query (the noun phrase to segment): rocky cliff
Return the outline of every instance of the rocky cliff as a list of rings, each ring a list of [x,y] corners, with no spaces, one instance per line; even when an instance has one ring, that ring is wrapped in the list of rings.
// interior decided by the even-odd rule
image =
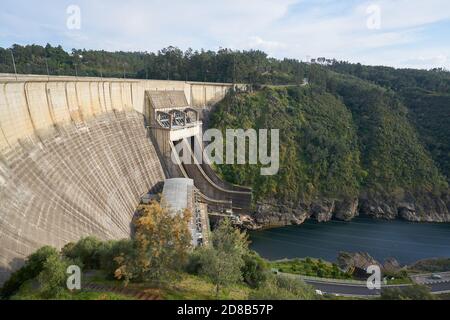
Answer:
[[[448,194],[437,196],[429,194],[414,197],[411,194],[399,200],[386,197],[373,197],[365,195],[355,199],[334,200],[326,199],[313,201],[309,203],[301,202],[297,203],[276,201],[275,199],[260,202],[257,204],[255,212],[251,216],[254,220],[255,225],[262,227],[271,227],[302,224],[307,219],[314,219],[320,222],[326,222],[335,219],[345,221],[351,221],[355,216],[364,215],[378,219],[402,219],[415,222],[450,222],[450,198]]]

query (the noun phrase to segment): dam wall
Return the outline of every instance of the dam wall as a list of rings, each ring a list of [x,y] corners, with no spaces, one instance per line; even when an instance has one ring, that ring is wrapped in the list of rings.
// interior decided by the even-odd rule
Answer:
[[[28,255],[44,245],[50,245],[58,248],[86,236],[95,236],[104,240],[130,237],[130,223],[141,196],[166,178],[156,150],[149,137],[145,116],[148,105],[145,92],[149,90],[183,90],[191,106],[202,108],[213,104],[223,98],[232,85],[170,81],[56,77],[31,76],[0,74],[0,285],[5,281],[11,272],[21,266]]]

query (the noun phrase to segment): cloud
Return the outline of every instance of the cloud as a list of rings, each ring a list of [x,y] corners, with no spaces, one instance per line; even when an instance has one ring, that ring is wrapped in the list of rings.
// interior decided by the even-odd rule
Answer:
[[[382,19],[382,28],[387,29],[392,29],[413,28],[438,22],[443,20],[450,19],[450,2],[445,0],[429,0],[425,1],[417,0],[380,0],[378,1],[368,1],[363,4],[357,6],[355,10],[356,14],[364,14],[368,6],[374,4],[380,7]]]
[[[450,45],[446,39],[436,39],[430,28],[443,24],[439,29],[440,34],[449,38],[450,0],[381,0],[377,1],[283,0],[232,0],[224,1],[202,0],[191,1],[179,0],[131,0],[127,1],[111,0],[83,0],[73,1],[42,0],[40,4],[24,0],[3,0],[0,16],[1,46],[10,45],[14,42],[22,43],[61,44],[66,48],[90,48],[94,49],[154,51],[172,45],[185,49],[217,49],[222,46],[237,49],[261,49],[278,58],[286,57],[304,59],[307,55],[333,57],[339,59],[401,66],[416,61],[417,65],[435,67],[441,63],[448,64],[448,59],[436,59],[449,55]],[[72,2],[80,6],[82,19],[81,30],[70,30],[66,28],[67,8]],[[377,5],[381,10],[380,29],[367,29],[367,8],[371,5]]]

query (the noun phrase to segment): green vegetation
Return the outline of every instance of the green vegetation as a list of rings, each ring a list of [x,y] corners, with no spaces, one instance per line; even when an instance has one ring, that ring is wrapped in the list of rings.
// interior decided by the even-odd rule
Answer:
[[[405,288],[388,288],[382,289],[381,300],[434,300],[437,298],[431,294],[429,288],[425,286],[421,285],[414,284],[414,285],[403,287]]]
[[[268,278],[268,274],[267,270],[269,269],[269,265],[267,261],[260,257],[256,252],[247,250],[247,252],[243,255],[244,265],[241,269],[244,282],[252,288],[257,288],[266,282]]]
[[[317,299],[317,297],[308,285],[301,281],[300,279],[286,276],[278,276],[276,277],[272,276],[265,284],[258,289],[250,293],[249,299],[254,300],[297,300],[300,295],[303,300],[310,300]]]
[[[372,67],[333,61],[330,67],[304,63],[290,59],[279,60],[270,58],[261,51],[182,51],[171,46],[156,53],[73,50],[69,55],[61,47],[21,46],[15,44],[12,48],[19,73],[47,74],[47,64],[50,73],[56,75],[103,76],[221,82],[240,82],[252,84],[254,92],[232,92],[218,104],[211,115],[210,126],[224,130],[228,128],[280,129],[280,172],[274,176],[260,176],[258,165],[219,165],[216,170],[228,181],[253,187],[255,201],[276,199],[292,204],[308,204],[318,199],[354,199],[361,196],[411,202],[430,211],[440,198],[447,202],[435,205],[448,208],[450,173],[450,73],[443,70],[405,70],[382,67]],[[0,291],[2,299],[28,297],[58,299],[83,297],[102,298],[95,293],[62,291],[63,271],[68,262],[85,268],[101,270],[100,282],[155,290],[162,298],[222,299],[263,298],[308,299],[314,297],[313,290],[303,283],[273,276],[268,270],[271,266],[283,272],[330,278],[345,279],[352,277],[332,264],[310,259],[268,263],[248,249],[245,236],[224,223],[212,234],[212,246],[191,251],[186,221],[188,214],[173,218],[157,204],[142,208],[134,222],[136,233],[132,240],[102,242],[94,238],[88,238],[69,244],[60,253],[46,246],[30,256],[24,267],[15,272]],[[430,298],[427,288],[409,287],[405,290],[383,291],[383,299]],[[410,270],[430,272],[448,271],[448,260],[418,262]],[[13,72],[10,51],[0,48],[0,72]],[[390,284],[409,282],[407,274],[388,274]],[[298,86],[307,77],[310,85]],[[433,201],[426,201],[432,195]]]
[[[450,94],[424,90],[420,88],[412,88],[402,92],[403,99],[408,108],[409,112],[408,116],[417,129],[423,143],[427,148],[440,169],[446,176],[450,183],[450,114],[448,109],[450,104]]]
[[[297,274],[302,275],[316,277],[336,279],[352,279],[352,275],[342,271],[336,264],[325,262],[320,259],[315,259],[308,258],[304,259],[284,260],[279,261],[275,261],[270,263],[271,267],[283,273]]]
[[[328,59],[328,66],[303,63],[294,59],[275,60],[259,50],[241,51],[222,49],[216,51],[196,51],[189,49],[184,52],[175,47],[164,48],[155,53],[139,52],[113,52],[73,49],[69,54],[60,47],[31,45],[27,46],[14,45],[10,48],[0,48],[0,72],[13,72],[11,52],[14,52],[18,73],[47,74],[47,66],[51,75],[70,75],[139,78],[221,82],[236,82],[252,84],[255,89],[265,86],[268,90],[250,97],[239,97],[225,103],[227,111],[232,107],[250,107],[248,111],[233,111],[223,122],[217,121],[213,125],[220,127],[234,124],[240,127],[292,128],[292,132],[284,132],[284,164],[295,162],[289,167],[283,166],[283,181],[287,181],[296,198],[302,193],[297,188],[307,185],[306,196],[323,192],[336,193],[333,179],[341,178],[336,172],[341,169],[345,195],[354,195],[363,178],[365,184],[378,193],[432,190],[437,193],[443,179],[450,182],[450,115],[448,111],[450,100],[450,72],[441,69],[421,70],[366,66]],[[232,181],[249,181],[249,168],[242,171],[222,168],[223,174]],[[262,193],[273,191],[280,180],[263,182]],[[300,149],[290,147],[295,139],[314,140]],[[295,89],[295,85],[301,84],[305,77],[312,86],[312,91]],[[348,158],[336,163],[329,156],[334,151],[338,152],[336,159],[347,152]],[[326,187],[325,179],[331,179],[330,188]],[[330,169],[330,178],[323,173]],[[353,171],[348,168],[357,165]],[[293,180],[300,181],[298,186]],[[319,173],[313,173],[317,168]]]
[[[292,286],[288,286],[285,281],[276,278],[270,273],[268,264],[254,252],[248,250],[248,244],[247,235],[232,227],[230,221],[225,219],[212,234],[211,245],[207,247],[198,248],[193,254],[193,258],[188,265],[187,270],[191,270],[195,274],[205,277],[215,286],[215,296],[220,297],[221,291],[235,285],[244,285],[248,288],[254,288],[250,292],[250,298],[255,299],[259,298],[263,299],[262,294],[267,291],[275,294],[272,296],[265,296],[268,300],[276,297],[276,292],[291,299],[311,299],[315,297],[314,290],[299,280],[297,282],[293,281]]]
[[[248,299],[251,289],[243,283],[231,284],[226,287],[221,289],[217,297],[215,293],[216,288],[214,284],[206,278],[197,275],[187,274],[182,274],[179,280],[171,285],[166,285],[160,289],[159,293],[162,299],[171,300],[211,300],[215,299],[222,300],[244,300]]]
[[[344,76],[335,76],[335,92],[341,96],[345,104],[352,113],[358,132],[359,144],[361,149],[363,169],[369,173],[364,181],[364,186],[369,190],[380,193],[400,194],[406,191],[412,192],[419,191],[434,192],[438,194],[447,187],[444,177],[440,174],[433,161],[420,142],[414,128],[407,119],[407,109],[393,93],[384,89],[355,78]]]
[[[18,291],[22,285],[28,281],[40,276],[45,268],[47,272],[51,263],[56,261],[59,257],[57,250],[51,247],[47,246],[38,250],[34,253],[29,256],[24,266],[12,274],[8,280],[4,284],[0,291],[0,295],[1,299],[8,299]],[[43,278],[48,275],[42,275]]]
[[[413,201],[419,204],[431,195],[445,199],[448,189],[446,179],[435,164],[408,118],[408,110],[394,93],[378,86],[353,77],[330,73],[326,91],[315,85],[307,87],[266,88],[252,93],[232,93],[218,105],[211,117],[210,126],[224,130],[228,128],[269,128],[280,129],[280,172],[274,176],[260,176],[258,165],[220,165],[216,168],[223,178],[233,183],[252,186],[256,201],[274,198],[288,202],[302,202],[308,204],[314,199],[354,199],[363,194],[379,199],[391,199],[395,201]]]
[[[39,287],[40,295],[46,299],[50,299],[61,296],[65,291],[64,287],[66,284],[67,276],[66,271],[69,264],[68,262],[63,260],[59,255],[53,255],[48,257],[46,261],[44,262],[42,270],[38,276]]]
[[[351,114],[343,104],[331,94],[317,93],[313,89],[296,87],[274,89],[266,88],[259,92],[230,95],[218,105],[211,118],[211,126],[224,130],[228,128],[259,128],[280,129],[280,172],[274,176],[260,176],[258,165],[221,165],[217,168],[224,178],[234,183],[253,186],[256,201],[275,195],[279,198],[292,201],[309,200],[320,195],[330,196],[353,197],[357,196],[360,184],[365,174],[360,165],[360,153],[357,142],[356,131]]]
[[[383,277],[387,280],[387,284],[389,285],[404,284],[412,284],[413,282],[409,276],[409,271],[406,269],[399,269],[401,270],[390,271],[384,270],[383,273]]]
[[[142,206],[138,209],[137,214],[134,220],[135,231],[132,251],[114,258],[119,266],[115,272],[115,277],[120,280],[140,282],[147,281],[164,281],[173,279],[182,266],[186,263],[191,240],[191,236],[188,224],[192,215],[187,209],[183,214],[172,215],[169,210],[162,207],[159,202],[154,201],[149,205]]]
[[[397,69],[386,67],[381,67],[363,66],[359,64],[353,64],[342,62],[332,64],[332,69],[337,72],[345,74],[350,74],[361,79],[373,82],[380,86],[393,91],[402,101],[408,110],[408,119],[413,123],[419,134],[420,139],[431,154],[438,166],[449,182],[450,176],[450,115],[448,108],[450,101],[450,72],[440,69],[434,69],[429,71],[409,69]]]
[[[62,291],[56,296],[50,298],[56,300],[131,300],[132,297],[125,295],[108,292],[77,291],[72,292],[66,291]],[[10,299],[13,300],[44,300],[49,299],[36,289],[36,284],[32,281],[28,281],[21,286],[20,290],[13,295]]]
[[[158,203],[154,202],[149,205],[139,207],[138,212],[134,220],[135,232],[133,239],[118,241],[101,241],[92,237],[84,238],[77,242],[66,245],[60,252],[50,247],[45,247],[30,256],[26,264],[12,275],[1,291],[2,299],[49,299],[64,300],[93,299],[97,300],[132,299],[140,293],[145,293],[156,299],[235,299],[262,298],[265,288],[273,295],[266,298],[275,298],[278,291],[280,297],[285,297],[289,299],[315,299],[316,295],[313,289],[299,280],[289,282],[282,279],[276,279],[270,272],[268,263],[248,248],[247,234],[234,228],[228,219],[224,219],[212,233],[210,245],[194,249],[190,248],[190,235],[187,224],[191,214],[187,211],[182,214],[173,216]],[[82,291],[69,291],[66,286],[67,274],[67,267],[73,264],[85,267],[82,278]],[[103,292],[95,293],[83,286],[90,283],[98,284]],[[125,287],[129,290],[126,296],[115,294],[117,289]]]
[[[435,259],[431,259],[421,260],[408,267],[408,271],[413,272],[424,273],[445,272],[449,272],[450,270],[450,258],[437,258]]]
[[[9,49],[0,48],[0,73],[14,73],[12,61],[11,50],[14,54],[18,73],[33,74],[47,74],[47,64],[50,75],[88,76],[151,79],[194,81],[258,83],[283,84],[288,83],[301,83],[307,71],[307,65],[291,59],[278,60],[269,58],[266,53],[257,50],[243,51],[235,51],[228,49],[221,49],[216,52],[212,51],[196,51],[189,49],[184,52],[178,48],[172,47],[164,48],[156,53],[138,52],[112,52],[89,50],[79,50],[73,49],[69,54],[60,47],[32,45],[26,46],[14,45]]]
[[[318,277],[338,279],[352,279],[352,275],[344,272],[338,268],[336,264],[309,258],[268,262],[249,249],[247,235],[232,227],[229,220],[224,219],[212,233],[211,245],[186,252],[186,257],[178,260],[179,266],[159,264],[152,266],[155,262],[158,255],[169,257],[180,251],[171,240],[163,246],[165,250],[161,251],[155,241],[152,246],[152,250],[156,250],[146,258],[140,255],[149,248],[133,242],[138,241],[148,244],[150,240],[146,231],[151,226],[156,228],[155,219],[163,219],[164,212],[156,202],[142,209],[134,222],[139,226],[144,226],[141,230],[137,229],[137,234],[143,233],[143,237],[131,239],[132,247],[128,241],[103,242],[91,237],[82,239],[78,242],[68,245],[59,253],[53,248],[45,247],[30,256],[25,265],[15,273],[2,289],[2,299],[27,300],[53,299],[60,300],[117,300],[134,299],[143,293],[155,299],[176,299],[201,300],[210,299],[255,300],[278,299],[287,300],[336,299],[327,295],[319,297],[313,288],[303,282],[296,274]],[[420,299],[447,299],[445,295],[439,297],[431,295],[427,287],[414,285],[401,288],[393,288],[383,289],[381,299],[391,300]],[[100,268],[84,272],[82,279],[82,291],[68,291],[65,284],[67,277],[66,268],[75,261],[79,263],[89,261]],[[114,257],[115,253],[128,262],[127,254],[141,260],[132,265],[133,275],[140,275],[128,279],[123,276],[123,264],[118,262],[115,277],[111,277],[111,267],[102,261],[108,257]],[[395,277],[388,284],[410,283],[406,269],[384,274],[388,278]],[[95,292],[83,288],[86,283],[98,284],[101,292]],[[154,229],[153,235],[160,241],[164,242],[164,233]],[[125,295],[114,293],[125,286],[129,291]],[[178,225],[182,231],[184,224],[181,216]],[[284,274],[274,274],[270,269],[276,269]],[[162,279],[156,279],[153,272],[162,275]],[[85,253],[90,252],[91,256]]]
[[[61,249],[62,256],[72,260],[77,265],[86,270],[99,269],[104,270],[109,278],[113,279],[115,272],[119,267],[119,263],[114,259],[123,255],[130,255],[133,249],[133,240],[101,241],[93,237],[88,237],[82,239],[76,243],[69,243]]]
[[[200,249],[200,275],[206,276],[215,286],[216,297],[218,297],[222,287],[242,281],[242,276],[241,269],[245,264],[243,258],[244,253],[247,249],[247,240],[245,235],[234,229],[229,220],[225,220],[213,233],[211,239],[211,245],[207,247]]]

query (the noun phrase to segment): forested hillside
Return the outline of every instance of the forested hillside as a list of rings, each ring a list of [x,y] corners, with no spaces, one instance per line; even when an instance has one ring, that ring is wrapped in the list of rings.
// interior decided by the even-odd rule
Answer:
[[[62,47],[30,45],[26,46],[15,45],[10,48],[0,48],[0,73],[14,73],[13,60],[14,56],[18,73],[36,74],[68,75],[129,78],[192,81],[262,83],[284,84],[289,83],[301,83],[307,72],[307,65],[292,59],[279,60],[270,58],[264,52],[256,50],[244,51],[235,51],[228,49],[221,49],[216,52],[203,50],[195,51],[191,49],[184,51],[174,47],[165,48],[155,53],[151,52],[112,52],[74,49],[70,52],[66,52]]]
[[[360,166],[360,152],[351,112],[337,99],[331,94],[319,94],[309,89],[298,87],[290,87],[278,89],[267,88],[257,93],[231,95],[221,102],[211,117],[211,127],[224,129],[229,128],[281,129],[280,170],[278,174],[273,176],[260,176],[258,166],[225,165],[218,168],[226,179],[237,184],[253,185],[256,200],[262,200],[276,195],[280,200],[309,201],[319,196],[356,197],[365,173]]]
[[[328,72],[326,88],[314,85],[303,87],[268,88],[252,93],[234,93],[218,105],[211,118],[211,126],[221,128],[277,128],[281,130],[281,170],[277,176],[265,177],[259,175],[256,167],[249,166],[227,165],[217,167],[223,177],[235,183],[254,186],[257,205],[257,217],[262,223],[277,224],[300,222],[312,215],[323,221],[335,217],[348,220],[360,212],[380,218],[394,218],[398,216],[412,221],[448,221],[450,204],[446,176],[438,168],[420,138],[414,126],[408,119],[408,109],[398,95],[393,91],[355,77]]]
[[[408,109],[408,118],[415,126],[423,143],[432,155],[438,166],[447,177],[448,180],[450,176],[450,72],[439,69],[435,69],[430,71],[409,69],[397,69],[386,67],[379,67],[363,66],[359,64],[351,64],[343,62],[332,64],[331,68],[335,71],[346,74],[350,74],[362,79],[367,80],[394,91]]]

